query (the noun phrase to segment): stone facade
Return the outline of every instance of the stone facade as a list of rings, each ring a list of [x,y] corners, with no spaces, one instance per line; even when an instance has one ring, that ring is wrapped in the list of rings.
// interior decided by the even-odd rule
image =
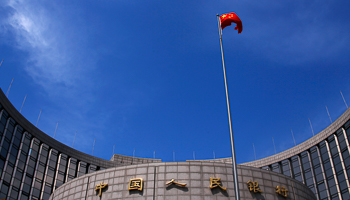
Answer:
[[[235,200],[234,188],[231,165],[219,163],[197,162],[164,162],[162,163],[155,163],[121,167],[110,168],[82,176],[71,181],[54,191],[49,200],[123,200],[127,199],[140,200]],[[317,200],[312,191],[300,182],[280,174],[273,172],[245,166],[238,166],[240,194],[241,200],[280,200],[284,199],[289,200]],[[134,190],[128,190],[129,180],[135,178],[142,178],[144,182],[144,187],[142,191]],[[221,178],[222,187],[227,187],[226,192],[218,187],[210,189],[210,177]],[[257,181],[263,193],[258,193],[250,192],[247,183],[249,181]],[[276,189],[277,185],[288,189],[287,198],[277,194]],[[109,185],[103,189],[101,199],[99,196],[99,191],[95,191],[95,187],[102,182]],[[175,179],[176,182],[188,184],[184,187],[174,185],[166,185],[171,179]]]

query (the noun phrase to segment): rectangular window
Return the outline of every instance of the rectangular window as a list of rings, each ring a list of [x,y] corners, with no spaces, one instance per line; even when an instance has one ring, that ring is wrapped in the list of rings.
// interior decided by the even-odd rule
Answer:
[[[282,170],[284,175],[292,177],[291,176],[290,168],[289,164],[289,160],[284,160],[280,163],[282,163]]]
[[[93,165],[90,165],[89,168],[89,173],[96,171],[97,171],[97,166]]]
[[[40,189],[34,188],[33,189],[32,196],[38,198],[39,198],[40,194]]]
[[[80,161],[78,165],[78,177],[83,175],[86,174],[87,167],[87,163]]]
[[[342,199],[345,200],[350,199],[350,195],[348,191],[346,190],[342,192]]]
[[[1,191],[0,190],[1,194],[0,197],[3,198],[5,198],[6,197],[8,192],[9,186],[5,184],[2,184]]]
[[[25,166],[25,162],[18,160],[18,162],[17,167],[22,170],[24,170]]]
[[[336,186],[333,186],[329,188],[329,191],[331,196],[335,194],[337,194],[337,190]]]
[[[319,193],[321,200],[328,200],[327,193],[327,191],[326,190],[319,192]]]
[[[5,183],[5,182],[9,184],[10,184],[11,180],[11,174],[7,174],[9,173],[4,172],[3,177],[3,183]]]
[[[69,177],[74,177],[72,178],[76,177],[76,176],[77,160],[75,158],[71,158],[70,157],[68,166],[68,170],[67,174],[71,176]]]
[[[45,184],[44,188],[44,192],[50,194],[51,193],[51,189],[52,189],[50,185],[49,184]]]
[[[14,188],[11,192],[11,198],[16,199],[18,199],[18,190],[14,190]]]
[[[15,176],[18,180],[22,180],[23,175],[23,171],[22,173],[18,168],[15,175]]]
[[[14,137],[13,146],[16,147],[18,149],[20,145],[21,139],[15,138]]]
[[[272,165],[272,171],[279,173],[281,173],[280,167],[279,163],[275,163],[273,164]]]
[[[23,189],[21,190],[25,193],[29,194],[30,193],[30,189],[31,189],[30,185],[26,184],[23,184]]]
[[[324,180],[323,173],[319,173],[321,174],[316,175],[316,181],[319,182],[320,182]]]
[[[37,171],[36,174],[36,179],[43,180],[43,176],[44,176],[43,172]]]

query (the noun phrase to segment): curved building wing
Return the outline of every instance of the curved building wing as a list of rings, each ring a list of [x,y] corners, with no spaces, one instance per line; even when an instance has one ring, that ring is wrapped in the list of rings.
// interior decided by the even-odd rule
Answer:
[[[115,154],[111,161],[89,155],[74,149],[52,138],[40,130],[32,124],[17,111],[4,94],[0,88],[0,178],[0,199],[6,198],[11,199],[48,199],[51,193],[57,188],[63,184],[75,178],[85,174],[112,167],[155,162],[161,162],[161,159],[156,159],[136,158]]]
[[[302,182],[310,188],[320,200],[327,199],[339,199],[346,200],[350,199],[350,186],[349,182],[350,178],[350,156],[349,152],[350,134],[350,109],[347,109],[338,119],[325,129],[308,140],[294,147],[275,155],[258,160],[241,164],[243,165],[256,167],[284,174]]]
[[[350,186],[349,182],[350,178],[350,145],[350,108],[348,108],[338,119],[322,131],[306,141],[294,147],[274,155],[258,160],[240,164],[241,165],[250,166],[280,173],[293,178],[307,185],[314,193],[319,200],[332,199],[339,199],[346,200],[350,199]],[[232,163],[231,158],[221,158],[223,159],[202,160],[208,162]]]

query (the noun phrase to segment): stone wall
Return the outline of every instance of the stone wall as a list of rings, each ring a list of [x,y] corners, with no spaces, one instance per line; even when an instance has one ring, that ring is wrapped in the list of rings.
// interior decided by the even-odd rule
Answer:
[[[124,199],[142,200],[234,200],[234,188],[231,165],[223,163],[193,162],[163,162],[111,168],[82,176],[66,183],[53,192],[49,200],[67,200],[71,199],[78,200],[112,200],[126,200]],[[280,200],[284,199],[289,200],[316,200],[316,198],[310,189],[301,183],[284,175],[268,171],[246,166],[238,166],[239,182],[241,200],[251,200],[255,199],[266,200]],[[142,178],[144,182],[144,187],[142,191],[134,190],[128,190],[129,184],[129,179]],[[218,187],[210,189],[210,177],[221,178],[221,186],[227,188],[226,192]],[[250,192],[247,183],[249,181],[257,181],[263,193],[256,193]],[[276,186],[282,186],[289,190],[287,198],[281,196],[276,193]],[[95,187],[102,182],[108,184],[107,188],[102,189],[102,195],[100,198],[98,191],[95,191]],[[174,184],[170,185],[165,184],[172,179],[179,183],[186,183],[186,187],[181,187]]]

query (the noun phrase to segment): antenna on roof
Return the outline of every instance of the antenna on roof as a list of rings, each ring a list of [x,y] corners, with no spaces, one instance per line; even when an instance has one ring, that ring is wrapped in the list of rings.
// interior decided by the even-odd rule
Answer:
[[[55,138],[56,132],[58,127],[59,121],[58,121],[56,126],[53,138]]]
[[[275,143],[273,137],[272,138],[272,139],[274,147],[275,155],[277,153],[276,150]]]
[[[314,132],[311,122],[310,118],[308,118],[310,125],[313,135],[314,137]]]
[[[348,106],[344,97],[341,91],[340,90],[341,95],[346,106],[348,109]]]
[[[39,115],[35,126],[37,127],[39,121],[42,111],[42,110],[41,108]]]
[[[213,151],[213,156],[215,160],[215,151]]]
[[[175,161],[175,150],[173,150],[173,161]]]
[[[94,139],[92,152],[92,156],[93,156],[95,144],[95,140],[97,139]]]
[[[72,148],[74,148],[75,139],[76,139],[77,132],[76,130],[73,142]]]
[[[153,158],[154,160],[155,158],[155,151],[154,149]]]
[[[6,92],[6,97],[8,97],[9,92],[13,82],[14,78],[13,78],[8,89],[7,94]]]
[[[115,143],[113,146],[113,154],[114,156],[115,148]]]
[[[134,162],[135,152],[135,148],[134,147],[133,152],[132,165]]]
[[[193,151],[193,160],[195,160],[195,151]]]
[[[253,147],[255,159],[256,161],[256,153],[254,144],[253,142]]]
[[[23,107],[26,99],[27,95],[26,95],[23,101],[21,108],[19,112],[21,113]]]
[[[328,110],[328,108],[329,107],[325,106],[327,111],[327,113],[332,124],[332,120]]]
[[[291,130],[291,131],[293,139],[295,145],[296,147],[296,143],[292,129]]]

